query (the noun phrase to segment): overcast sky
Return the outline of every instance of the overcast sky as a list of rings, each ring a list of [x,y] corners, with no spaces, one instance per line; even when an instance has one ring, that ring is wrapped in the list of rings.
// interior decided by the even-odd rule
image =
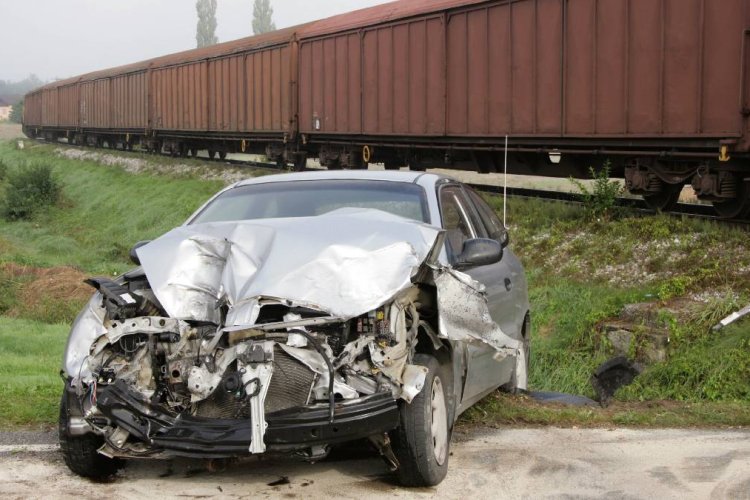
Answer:
[[[194,48],[197,19],[194,0],[0,0],[0,80],[20,80],[33,73],[45,80],[68,77],[92,71],[134,62],[183,50]],[[276,26],[282,28],[382,3],[389,0],[271,0]],[[218,38],[223,42],[252,35],[252,0],[218,0]]]

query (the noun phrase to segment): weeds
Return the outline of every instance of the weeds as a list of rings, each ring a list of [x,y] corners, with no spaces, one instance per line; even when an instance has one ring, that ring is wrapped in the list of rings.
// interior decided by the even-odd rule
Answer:
[[[467,414],[467,419],[480,421],[485,410],[490,422],[652,425],[726,424],[743,412],[747,423],[747,401],[750,397],[750,326],[747,321],[714,335],[708,331],[717,320],[746,303],[750,294],[750,256],[747,233],[719,225],[664,216],[644,218],[618,213],[614,204],[621,188],[609,178],[609,165],[595,177],[587,208],[532,200],[509,200],[509,215],[512,226],[512,248],[524,262],[529,278],[533,327],[530,388],[591,395],[589,378],[594,368],[608,357],[612,347],[600,332],[601,322],[619,315],[626,304],[679,299],[702,291],[705,305],[685,319],[665,312],[659,316],[659,325],[670,332],[669,361],[650,367],[632,386],[618,393],[620,411],[602,416],[591,410],[538,408],[493,396]],[[189,170],[178,176],[146,169],[133,176],[125,164],[105,166],[88,158],[71,159],[55,157],[55,149],[43,146],[20,151],[0,143],[0,157],[8,166],[31,162],[46,164],[53,156],[52,178],[59,178],[70,206],[59,203],[30,221],[0,222],[0,261],[40,268],[73,266],[91,275],[120,273],[130,268],[126,252],[135,241],[156,237],[180,223],[224,183],[220,180],[205,181],[205,172]],[[28,278],[21,279],[0,273],[0,314],[36,320],[0,318],[0,357],[12,360],[7,371],[0,367],[0,394],[13,401],[0,401],[0,416],[8,423],[52,422],[59,394],[59,379],[45,377],[59,361],[67,327],[53,327],[43,324],[70,320],[85,299]],[[684,400],[678,410],[662,409],[653,400]],[[489,203],[500,211],[503,199],[489,196]],[[634,335],[632,353],[639,349],[640,336]],[[14,170],[6,168],[6,187]],[[54,273],[49,282],[60,283],[60,276]]]
[[[29,219],[36,213],[50,206],[54,205],[59,201],[61,193],[61,187],[57,179],[53,177],[51,168],[47,165],[38,165],[26,166],[11,172],[7,176],[7,182],[5,188],[5,196],[0,210],[7,220],[14,220]]]
[[[618,198],[624,193],[624,189],[621,183],[610,179],[611,162],[606,161],[602,169],[597,172],[593,167],[589,168],[590,175],[594,182],[594,186],[589,188],[577,179],[571,178],[570,182],[579,190],[583,197],[584,209],[588,219],[593,220],[601,220],[608,221],[618,216],[617,203]]]

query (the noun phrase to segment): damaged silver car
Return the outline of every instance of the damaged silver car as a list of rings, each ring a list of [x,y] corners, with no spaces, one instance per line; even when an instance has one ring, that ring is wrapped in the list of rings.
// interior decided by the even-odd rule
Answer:
[[[239,183],[217,194],[182,226],[147,244],[139,244],[130,256],[142,267],[117,279],[90,279],[96,293],[73,325],[63,361],[65,388],[61,404],[60,439],[65,461],[73,472],[90,478],[112,475],[126,458],[227,458],[281,452],[312,461],[324,459],[334,444],[368,438],[405,486],[437,485],[447,474],[452,427],[460,413],[499,387],[525,390],[529,350],[529,305],[523,268],[508,247],[508,233],[491,208],[470,188],[443,176],[406,172],[325,172],[266,177]]]

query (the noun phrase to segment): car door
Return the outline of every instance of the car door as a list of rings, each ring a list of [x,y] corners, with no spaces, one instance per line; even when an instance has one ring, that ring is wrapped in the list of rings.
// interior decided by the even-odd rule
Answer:
[[[458,184],[445,184],[439,188],[439,200],[443,227],[446,231],[446,250],[450,262],[455,263],[463,248],[463,243],[469,239],[490,237],[487,232],[466,191]],[[467,370],[462,399],[462,406],[468,406],[498,386],[509,381],[516,361],[512,358],[498,356],[496,350],[481,340],[473,340],[465,343]],[[491,317],[504,329],[512,329],[512,320],[504,316],[509,305],[509,291],[504,282],[510,271],[503,265],[502,261],[491,265],[460,269],[485,286]]]
[[[523,339],[523,324],[529,308],[528,303],[526,278],[522,265],[516,256],[509,248],[505,248],[502,260],[489,268],[490,275],[486,278],[481,276],[474,278],[481,282],[494,282],[492,295],[488,289],[488,304],[492,317],[501,327],[506,334],[519,340]],[[507,230],[494,211],[479,195],[470,188],[464,186],[479,221],[476,225],[482,225],[486,233],[485,237],[492,239],[501,243],[508,240]]]

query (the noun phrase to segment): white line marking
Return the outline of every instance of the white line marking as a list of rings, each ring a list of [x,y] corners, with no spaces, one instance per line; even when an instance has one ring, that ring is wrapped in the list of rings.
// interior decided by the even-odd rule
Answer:
[[[16,445],[0,445],[0,453],[22,453],[45,452],[49,452],[56,451],[59,449],[59,445],[49,444],[39,444],[29,445],[20,444]]]

